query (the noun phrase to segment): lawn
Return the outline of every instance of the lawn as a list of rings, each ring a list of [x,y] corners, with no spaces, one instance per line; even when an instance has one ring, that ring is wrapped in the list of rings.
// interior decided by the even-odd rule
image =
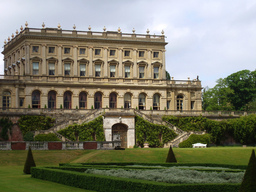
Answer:
[[[113,150],[87,150],[57,151],[33,151],[33,155],[37,166],[56,166],[60,163],[71,163],[94,162],[133,162],[156,163],[164,163],[169,149],[156,148],[152,149],[139,149]],[[24,175],[22,171],[26,159],[27,151],[0,151],[0,192],[18,191],[20,192],[24,191],[29,192],[52,191],[56,192],[61,191],[87,191],[81,189],[70,187],[63,185],[31,178],[29,175]],[[245,148],[241,147],[215,147],[210,148],[190,149],[184,148],[174,148],[173,150],[179,163],[209,163],[224,164],[243,165],[247,165],[251,154],[252,149],[256,149],[256,148],[248,147]]]

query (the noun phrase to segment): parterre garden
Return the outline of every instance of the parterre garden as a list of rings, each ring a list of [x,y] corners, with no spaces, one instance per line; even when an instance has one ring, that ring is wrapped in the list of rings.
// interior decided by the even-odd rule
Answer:
[[[218,148],[195,149],[174,148],[173,150],[178,162],[179,163],[165,163],[166,158],[168,153],[168,149],[127,149],[123,151],[111,150],[106,150],[102,151],[98,150],[60,151],[33,151],[33,155],[38,168],[32,168],[32,178],[22,174],[23,166],[16,167],[14,171],[13,166],[24,164],[26,157],[26,151],[0,151],[1,166],[0,183],[2,191],[20,191],[21,186],[26,185],[27,189],[22,191],[43,191],[44,186],[47,188],[53,187],[48,191],[58,191],[59,186],[64,190],[81,191],[83,189],[97,191],[178,191],[200,191],[204,192],[213,191],[228,191],[238,191],[241,184],[243,175],[248,163],[253,147],[241,148],[243,147],[216,147]],[[196,177],[199,177],[199,183],[193,182]],[[177,181],[163,181],[169,178],[168,177]],[[132,178],[122,177],[129,174]],[[225,182],[219,182],[219,177]],[[58,161],[62,163],[56,167]],[[202,182],[202,176],[206,181]],[[13,179],[18,176],[20,179]],[[184,183],[182,177],[186,179]],[[34,185],[34,190],[30,187]],[[145,180],[150,178],[154,180]],[[20,168],[20,172],[16,171]]]

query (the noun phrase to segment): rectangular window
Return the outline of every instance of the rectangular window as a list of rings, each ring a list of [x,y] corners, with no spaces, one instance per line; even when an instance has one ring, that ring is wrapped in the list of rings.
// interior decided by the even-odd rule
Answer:
[[[101,73],[101,65],[97,64],[96,66],[95,64],[95,77],[100,77]]]
[[[144,51],[139,51],[139,57],[144,57]]]
[[[33,62],[33,75],[39,75],[39,62]]]
[[[116,50],[110,50],[110,56],[115,56]]]
[[[101,49],[95,49],[95,55],[100,55],[101,51]]]
[[[65,76],[69,76],[70,74],[71,69],[70,71],[71,68],[70,67],[70,63],[65,63],[64,66],[64,74]]]
[[[127,57],[131,56],[130,55],[130,51],[125,50],[127,51],[124,52],[124,56]]]
[[[80,64],[80,76],[85,76],[86,72],[86,64]]]
[[[19,98],[19,106],[22,107],[23,107],[24,103],[24,98]]]
[[[55,64],[53,63],[49,63],[49,75],[55,75]]]
[[[167,100],[167,109],[169,110],[170,109],[170,105],[171,101],[169,100]]]
[[[115,77],[116,66],[115,65],[111,65],[110,68],[110,77]]]
[[[159,67],[154,67],[154,79],[158,79],[159,77]]]
[[[70,48],[64,48],[64,54],[70,54]]]
[[[139,69],[139,78],[144,78],[144,66],[140,66]]]
[[[130,76],[130,66],[125,66],[125,78],[129,78]]]
[[[85,55],[85,48],[80,48],[80,53],[79,51],[80,55]]]
[[[195,101],[191,101],[191,110],[195,109],[194,108]]]
[[[49,53],[54,53],[55,51],[55,47],[49,47],[48,52]]]
[[[153,52],[153,58],[158,58],[159,56],[159,52]]]
[[[38,53],[39,51],[39,46],[32,46],[32,52],[34,53]]]

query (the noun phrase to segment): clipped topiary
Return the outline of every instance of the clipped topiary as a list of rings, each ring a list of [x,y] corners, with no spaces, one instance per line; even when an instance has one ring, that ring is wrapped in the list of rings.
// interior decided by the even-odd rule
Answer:
[[[166,161],[166,163],[177,163],[177,161],[175,157],[174,153],[171,146],[170,146],[168,154]]]
[[[252,153],[246,170],[241,186],[239,192],[255,192],[256,190],[256,159],[254,150],[252,150]]]
[[[36,167],[36,164],[35,164],[31,148],[29,146],[29,148],[26,161],[25,163],[23,172],[26,174],[31,174],[31,167]]]

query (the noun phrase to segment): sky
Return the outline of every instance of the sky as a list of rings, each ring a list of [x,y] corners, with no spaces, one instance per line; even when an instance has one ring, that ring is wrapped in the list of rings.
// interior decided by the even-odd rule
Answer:
[[[138,34],[146,34],[147,28],[153,36],[153,34],[160,35],[162,30],[165,32],[167,44],[166,49],[166,69],[175,80],[186,80],[189,76],[192,80],[198,77],[202,82],[202,86],[211,88],[215,86],[216,82],[219,78],[224,78],[235,72],[246,69],[254,72],[256,65],[256,0],[107,0],[46,0],[42,1],[36,0],[26,0],[22,1],[18,0],[0,0],[0,5],[1,9],[0,14],[0,35],[1,53],[3,50],[4,40],[11,36],[17,29],[20,30],[21,25],[25,28],[25,22],[28,21],[28,27],[35,28],[41,28],[43,21],[47,27],[56,27],[60,23],[62,29],[68,30],[72,30],[75,23],[77,30],[87,31],[90,24],[92,31],[103,31],[104,25],[108,31],[117,31],[119,26],[124,33],[132,33],[133,27]],[[4,74],[4,68],[3,55],[0,53],[0,74]]]

